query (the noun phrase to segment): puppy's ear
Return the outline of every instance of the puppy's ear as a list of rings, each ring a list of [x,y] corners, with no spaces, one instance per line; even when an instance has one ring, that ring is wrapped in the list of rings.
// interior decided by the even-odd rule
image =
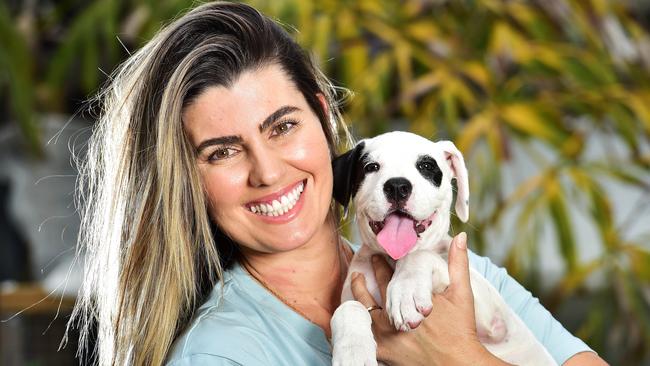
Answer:
[[[453,176],[456,180],[457,188],[457,193],[455,207],[456,214],[462,222],[467,222],[469,217],[469,192],[468,173],[463,156],[461,153],[451,141],[440,141],[436,144],[441,147],[445,154],[446,160],[452,171]]]
[[[333,175],[333,195],[336,201],[342,205],[346,210],[349,202],[354,196],[361,182],[362,174],[362,159],[365,142],[361,141],[352,149],[337,157],[332,161]]]

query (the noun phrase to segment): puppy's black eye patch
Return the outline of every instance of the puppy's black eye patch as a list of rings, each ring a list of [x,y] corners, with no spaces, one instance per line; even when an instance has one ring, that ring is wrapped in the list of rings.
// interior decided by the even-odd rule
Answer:
[[[380,165],[379,164],[374,162],[371,162],[364,165],[364,171],[367,173],[375,172],[379,170],[380,169]]]
[[[439,187],[441,183],[442,177],[442,172],[439,167],[435,159],[428,155],[424,155],[419,157],[416,163],[416,168],[424,178],[431,182],[434,186]]]

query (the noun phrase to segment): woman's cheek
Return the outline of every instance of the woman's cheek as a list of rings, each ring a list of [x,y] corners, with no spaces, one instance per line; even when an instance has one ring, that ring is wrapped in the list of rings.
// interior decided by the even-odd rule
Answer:
[[[321,165],[325,165],[331,170],[331,165],[329,149],[327,141],[319,123],[314,123],[316,124],[308,126],[308,132],[301,134],[298,138],[299,143],[293,144],[290,152],[291,160],[298,161],[302,161],[314,167]]]
[[[230,169],[218,169],[221,167],[212,167],[205,170],[204,175],[204,183],[211,206],[214,210],[222,210],[231,202],[237,202],[242,189],[246,183],[246,176],[236,168]]]

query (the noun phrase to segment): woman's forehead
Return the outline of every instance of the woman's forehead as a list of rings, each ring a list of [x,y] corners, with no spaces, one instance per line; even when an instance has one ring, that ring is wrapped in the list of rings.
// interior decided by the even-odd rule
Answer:
[[[183,122],[185,128],[193,138],[199,138],[206,133],[231,133],[258,127],[268,116],[283,106],[295,107],[301,110],[308,108],[306,101],[289,77],[280,66],[270,65],[265,67],[244,72],[229,86],[217,86],[209,87],[197,96],[192,103],[185,108],[183,114]]]

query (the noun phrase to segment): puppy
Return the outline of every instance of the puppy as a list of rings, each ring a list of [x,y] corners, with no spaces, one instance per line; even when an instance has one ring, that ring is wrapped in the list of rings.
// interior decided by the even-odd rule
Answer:
[[[456,179],[457,193],[455,207],[456,215],[465,223],[469,218],[469,196],[467,171],[463,157],[451,141],[432,142],[415,134],[404,132],[392,132],[359,142],[356,147],[333,161],[335,199],[345,207],[353,200],[356,211],[356,218],[363,244],[352,260],[342,293],[342,303],[333,316],[331,322],[334,365],[376,365],[376,345],[371,330],[371,318],[365,306],[353,299],[350,273],[357,272],[364,274],[367,286],[377,303],[381,304],[380,294],[370,260],[373,254],[382,254],[396,270],[387,287],[385,308],[391,322],[398,330],[407,331],[416,328],[426,316],[436,316],[431,300],[431,292],[440,293],[449,285],[449,278],[446,258],[451,239],[448,234],[453,194],[451,180]],[[475,301],[475,316],[480,340],[489,351],[506,362],[521,365],[555,365],[554,360],[521,320],[508,306],[494,287],[474,269],[470,268],[471,285]]]

